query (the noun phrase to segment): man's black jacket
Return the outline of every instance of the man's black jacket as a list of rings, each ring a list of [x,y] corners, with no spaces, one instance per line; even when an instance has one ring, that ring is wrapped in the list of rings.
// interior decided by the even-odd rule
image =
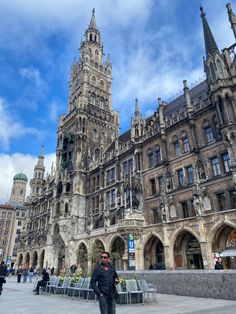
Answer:
[[[91,288],[92,288],[98,297],[99,297],[101,293],[106,297],[112,297],[116,295],[115,279],[119,277],[118,276],[114,267],[110,264],[109,263],[108,270],[105,270],[102,265],[96,266],[93,272],[90,283]]]
[[[5,277],[7,273],[7,267],[4,265],[0,265],[0,277]]]

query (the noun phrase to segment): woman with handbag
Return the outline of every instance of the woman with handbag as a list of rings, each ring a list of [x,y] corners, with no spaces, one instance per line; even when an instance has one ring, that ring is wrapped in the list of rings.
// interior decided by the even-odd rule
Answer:
[[[5,277],[7,273],[7,268],[3,260],[0,265],[0,294],[1,296],[2,292],[3,283],[6,283]]]

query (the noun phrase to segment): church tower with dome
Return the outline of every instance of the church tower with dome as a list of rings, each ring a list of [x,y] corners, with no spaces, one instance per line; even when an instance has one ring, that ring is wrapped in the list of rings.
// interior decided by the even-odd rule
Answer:
[[[21,172],[16,174],[13,179],[13,184],[9,201],[10,202],[24,203],[25,199],[26,192],[26,188],[28,180],[27,176]]]

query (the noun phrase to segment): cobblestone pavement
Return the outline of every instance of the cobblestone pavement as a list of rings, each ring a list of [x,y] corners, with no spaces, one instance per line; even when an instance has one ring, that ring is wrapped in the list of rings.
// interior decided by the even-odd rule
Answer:
[[[16,283],[16,277],[11,277],[4,286],[4,290],[0,298],[0,314],[48,314],[99,314],[98,303],[93,301],[77,300],[72,300],[71,298],[58,295],[34,295],[32,291],[34,287],[34,283]],[[184,313],[199,314],[235,314],[236,301],[216,299],[197,298],[181,296],[167,295],[158,294],[158,303],[143,304],[138,304],[130,306],[126,305],[117,305],[117,314],[145,314],[159,313],[170,314]]]

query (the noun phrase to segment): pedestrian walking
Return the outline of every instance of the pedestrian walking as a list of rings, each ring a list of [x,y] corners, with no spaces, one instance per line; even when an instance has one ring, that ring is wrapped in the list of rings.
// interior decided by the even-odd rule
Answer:
[[[101,261],[100,265],[96,266],[93,272],[91,279],[91,286],[97,296],[99,300],[100,314],[115,314],[116,312],[115,297],[117,293],[115,285],[119,283],[119,279],[116,270],[110,262],[110,256],[109,252],[101,252]]]
[[[6,283],[5,277],[7,274],[7,268],[3,260],[0,265],[0,295],[2,294],[3,286],[4,283]]]
[[[27,281],[28,276],[28,272],[29,270],[27,264],[24,268],[23,273],[23,282],[26,283]]]
[[[34,268],[31,266],[29,270],[29,280],[31,284],[32,282],[32,281],[34,273]]]
[[[49,279],[49,275],[47,271],[45,270],[47,269],[43,269],[42,274],[42,280],[38,281],[36,288],[32,291],[35,292],[35,295],[39,295],[39,290],[40,286],[45,287],[47,284],[50,278]]]
[[[23,273],[22,265],[21,267],[20,265],[17,271],[17,283],[20,283],[21,282],[21,278]]]

